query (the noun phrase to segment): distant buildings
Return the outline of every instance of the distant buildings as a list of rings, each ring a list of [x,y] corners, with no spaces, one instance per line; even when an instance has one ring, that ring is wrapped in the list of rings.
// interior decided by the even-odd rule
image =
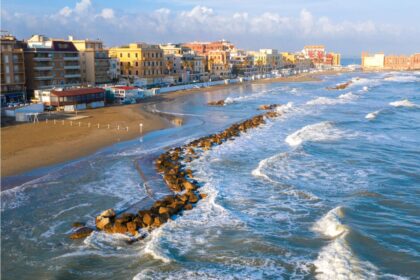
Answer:
[[[256,75],[285,75],[306,71],[312,67],[327,68],[340,65],[340,53],[327,53],[322,45],[305,46],[301,52],[290,53],[271,48],[249,51],[238,49],[231,42],[224,40],[209,42],[193,42],[155,45],[144,43],[137,43],[106,49],[101,40],[77,40],[70,36],[66,39],[55,39],[40,35],[34,35],[27,40],[20,41],[5,32],[1,37],[1,94],[2,106],[8,103],[12,106],[16,106],[13,102],[24,102],[27,94],[31,95],[36,92],[36,97],[49,106],[65,107],[67,102],[72,102],[79,107],[97,101],[88,89],[101,85],[121,103],[130,102],[143,91],[128,88],[134,86],[145,88],[200,82],[213,81],[238,77],[252,77]],[[419,56],[409,57],[393,56],[382,60],[384,64],[377,66],[392,69],[406,69],[419,64]],[[374,66],[376,62],[374,58],[365,57],[366,65]],[[70,94],[68,90],[79,89]],[[124,85],[121,89],[115,84]],[[45,101],[48,95],[49,101]]]
[[[16,39],[15,37],[8,34],[1,35],[1,59],[0,63],[1,75],[1,103],[4,104],[10,102],[21,102],[26,100],[25,73],[25,67],[23,49],[20,43]]]
[[[79,57],[81,77],[81,82],[89,84],[102,84],[110,82],[111,78],[109,74],[110,66],[110,59],[108,55],[108,51],[104,49],[102,41],[98,40],[74,40],[72,36],[69,36],[69,41],[75,46],[79,53]]]
[[[81,82],[80,64],[79,53],[73,43],[64,40],[50,39],[42,35],[34,35],[26,42],[24,50],[26,74],[26,81],[27,89],[32,92],[37,89],[42,89],[56,87],[65,87],[79,85]]]
[[[152,84],[161,83],[164,75],[164,63],[163,50],[157,45],[151,45],[144,43],[133,43],[126,46],[117,47],[109,49],[109,55],[113,58],[119,59],[121,76],[129,78],[139,78],[144,80],[148,84]]]
[[[315,67],[321,68],[326,67],[340,66],[341,64],[341,58],[340,54],[336,53],[327,53],[325,49],[325,46],[321,45],[309,45],[304,47],[302,51],[305,57],[310,59]]]
[[[363,70],[420,70],[420,53],[408,56],[404,55],[389,55],[387,56],[383,53],[377,53],[370,55],[364,51],[361,58],[362,60],[362,66],[361,64]]]

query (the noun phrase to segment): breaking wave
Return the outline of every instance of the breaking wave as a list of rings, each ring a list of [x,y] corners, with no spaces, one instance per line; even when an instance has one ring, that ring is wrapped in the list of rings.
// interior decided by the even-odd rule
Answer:
[[[345,133],[334,126],[332,122],[327,121],[309,125],[308,125],[291,134],[286,137],[285,142],[293,147],[298,146],[307,141],[334,141],[339,139],[343,137]]]
[[[359,97],[351,92],[347,92],[349,93],[342,94],[338,96],[338,98],[318,97],[312,100],[311,100],[306,103],[308,105],[331,105],[342,104],[347,103],[356,99]]]
[[[393,101],[395,102],[390,102],[389,105],[396,107],[410,107],[415,108],[413,107],[418,107],[418,105],[413,103],[407,99],[403,99],[405,100]]]
[[[360,261],[353,253],[346,241],[346,237],[350,230],[347,226],[343,225],[341,221],[344,217],[343,209],[340,207],[336,207],[328,212],[328,213],[313,225],[312,230],[331,240],[331,242],[326,246],[322,248],[317,258],[314,262],[316,275],[316,279],[368,279],[377,278],[377,269],[372,263]]]
[[[369,120],[373,120],[374,119],[378,116],[381,111],[382,110],[376,110],[378,111],[371,112],[366,115],[365,118]]]

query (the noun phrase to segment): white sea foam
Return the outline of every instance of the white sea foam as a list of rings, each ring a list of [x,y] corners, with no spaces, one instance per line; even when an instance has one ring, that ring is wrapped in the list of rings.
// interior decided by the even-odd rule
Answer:
[[[339,139],[343,137],[345,133],[337,128],[330,122],[326,121],[327,122],[322,122],[309,125],[306,126],[291,134],[286,137],[285,142],[292,146],[298,146],[307,141],[334,141]]]
[[[338,96],[338,98],[318,97],[314,99],[307,102],[306,104],[309,105],[331,105],[344,104],[352,101],[358,98],[356,97],[359,97],[351,92],[347,92],[349,93],[342,94]]]
[[[288,102],[287,104],[281,105],[276,107],[276,111],[279,113],[286,113],[292,110],[293,106],[294,106],[293,102]]]
[[[391,76],[384,78],[384,80],[393,82],[406,83],[411,82],[415,82],[420,81],[420,78],[414,75],[394,75],[396,76]]]
[[[413,103],[407,99],[403,99],[405,100],[393,101],[395,102],[390,102],[389,105],[396,107],[410,107],[415,108],[413,107],[418,107],[418,105]]]
[[[346,241],[346,237],[350,229],[341,223],[342,218],[345,216],[341,207],[336,207],[330,211],[318,221],[314,225],[312,229],[331,240],[329,244],[322,248],[317,258],[314,262],[316,269],[316,278],[319,279],[368,279],[377,278],[377,273],[378,269],[373,265],[366,261],[360,261],[353,253]]]
[[[252,94],[243,95],[235,97],[226,97],[224,101],[225,105],[236,103],[238,103],[250,100],[254,100],[259,98],[265,95],[272,93],[274,93],[279,92],[288,88],[285,87],[278,87],[268,90],[263,90],[251,93]]]
[[[378,111],[371,112],[366,115],[365,118],[369,120],[373,120],[374,119],[380,114],[381,110],[376,110]]]

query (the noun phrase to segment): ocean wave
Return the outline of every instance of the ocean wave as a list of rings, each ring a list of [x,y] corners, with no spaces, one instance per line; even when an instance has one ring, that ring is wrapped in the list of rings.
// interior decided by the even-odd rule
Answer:
[[[342,94],[338,96],[338,98],[318,97],[314,99],[307,102],[306,104],[309,105],[331,105],[344,104],[354,100],[358,98],[359,97],[351,92],[347,92],[349,93]]]
[[[370,78],[364,78],[356,77],[350,80],[353,82],[349,85],[349,87],[360,86],[365,86],[374,87],[380,85],[381,83],[380,79],[374,78],[368,79]]]
[[[413,103],[407,99],[403,99],[405,100],[393,101],[395,102],[390,102],[389,105],[396,107],[412,107],[410,108],[418,107],[418,105],[414,103]]]
[[[377,278],[378,269],[372,264],[366,261],[360,261],[353,253],[346,241],[346,237],[349,231],[348,227],[342,224],[341,220],[343,219],[344,215],[342,207],[336,207],[328,212],[327,214],[314,224],[312,230],[332,240],[328,245],[322,248],[317,258],[314,262],[316,275],[316,279],[368,279]]]
[[[396,76],[391,76],[384,78],[385,81],[396,82],[403,83],[416,82],[420,81],[420,78],[414,75],[394,75]]]
[[[318,123],[308,125],[291,134],[286,137],[285,142],[293,147],[298,146],[305,142],[310,141],[320,142],[323,141],[334,141],[339,139],[345,136],[345,132],[342,131],[335,127],[332,122],[327,121]]]
[[[381,110],[376,110],[378,111],[371,112],[366,115],[365,118],[369,120],[373,120],[374,119],[380,114]]]
[[[254,100],[259,98],[263,96],[271,93],[275,93],[288,89],[288,87],[277,87],[272,89],[259,91],[257,92],[245,95],[243,95],[235,97],[229,97],[225,98],[224,103],[226,105],[230,104],[243,102],[245,101]]]
[[[294,106],[294,103],[292,102],[288,102],[288,103],[283,105],[277,106],[275,110],[277,110],[275,111],[279,113],[283,114],[281,113],[286,113],[292,110]]]

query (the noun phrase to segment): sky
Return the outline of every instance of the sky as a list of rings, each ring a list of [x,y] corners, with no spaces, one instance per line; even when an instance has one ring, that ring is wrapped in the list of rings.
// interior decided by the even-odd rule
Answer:
[[[109,47],[126,44],[131,42],[170,43],[193,41],[211,41],[225,39],[230,41],[242,49],[274,48],[283,51],[299,51],[307,44],[324,44],[328,51],[340,52],[345,57],[359,57],[362,51],[377,52],[382,51],[388,54],[407,54],[420,52],[420,1],[416,0],[287,0],[213,0],[209,1],[191,0],[1,0],[1,30],[6,30],[20,39],[27,39],[33,34],[41,34],[55,38],[66,38],[71,35],[78,39],[101,39]]]

